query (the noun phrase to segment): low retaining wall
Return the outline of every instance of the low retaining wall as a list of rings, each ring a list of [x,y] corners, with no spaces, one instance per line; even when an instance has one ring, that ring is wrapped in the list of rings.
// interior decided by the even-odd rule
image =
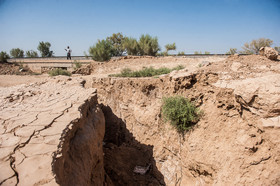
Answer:
[[[46,72],[46,69],[61,68],[63,68],[69,70],[73,70],[74,66],[75,68],[75,63],[77,62],[81,64],[88,64],[95,61],[88,59],[84,59],[80,57],[78,58],[72,58],[72,60],[68,60],[63,58],[13,58],[8,60],[9,63],[17,63],[21,64],[25,66],[26,65],[33,71],[35,72],[42,73]]]

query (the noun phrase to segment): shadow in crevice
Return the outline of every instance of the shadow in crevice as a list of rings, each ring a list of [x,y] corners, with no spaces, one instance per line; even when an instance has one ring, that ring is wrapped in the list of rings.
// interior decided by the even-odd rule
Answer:
[[[123,120],[115,115],[112,111],[110,107],[100,104],[105,117],[105,128],[104,145],[103,149],[104,153],[104,167],[106,174],[110,179],[109,183],[117,186],[120,185],[165,185],[164,178],[160,171],[156,167],[155,159],[153,157],[153,146],[142,144],[136,140],[126,127],[126,125]],[[136,166],[147,167],[147,172],[142,175],[134,172]]]

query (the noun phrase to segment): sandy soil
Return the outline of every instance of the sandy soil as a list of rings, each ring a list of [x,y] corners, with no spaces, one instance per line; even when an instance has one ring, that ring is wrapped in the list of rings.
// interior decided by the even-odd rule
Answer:
[[[213,56],[212,57],[200,58],[195,58],[173,57],[162,57],[158,58],[150,57],[129,57],[126,59],[121,58],[118,60],[112,60],[108,62],[104,63],[97,63],[95,62],[90,65],[85,65],[84,68],[91,68],[91,76],[84,76],[85,80],[91,77],[107,77],[111,74],[115,74],[121,72],[121,70],[125,68],[129,68],[133,70],[138,70],[144,67],[151,67],[158,68],[163,67],[172,68],[177,66],[182,65],[187,68],[198,68],[200,63],[215,62],[223,61],[225,57]],[[44,81],[48,77],[48,74],[41,75],[0,75],[0,87],[8,87],[17,85],[22,84],[26,84]],[[11,65],[10,69],[11,73],[14,73],[15,69]],[[74,74],[73,77],[81,75]]]
[[[0,87],[8,87],[23,84],[28,84],[37,82],[41,82],[45,80],[48,76],[47,74],[42,74],[44,75],[0,75]]]
[[[111,74],[115,74],[121,72],[121,70],[125,68],[129,68],[132,70],[139,70],[143,68],[144,67],[149,67],[160,68],[162,67],[173,68],[179,65],[182,65],[187,68],[192,67],[199,67],[199,63],[219,62],[225,59],[225,57],[216,56],[206,57],[197,58],[175,57],[170,57],[172,56],[164,57],[147,57],[131,56],[133,57],[128,57],[123,59],[121,58],[118,60],[112,60],[107,63],[103,63],[98,65],[91,65],[92,70],[92,76],[97,77],[106,77]]]
[[[126,59],[113,60],[106,63],[93,63],[85,68],[90,68],[91,75],[86,76],[80,75],[50,77],[46,74],[37,76],[24,75],[0,75],[0,83],[0,161],[0,185],[127,185],[275,185],[280,185],[280,139],[280,60],[274,61],[258,55],[250,56],[232,56],[224,60],[218,57],[196,58],[184,58],[168,57],[164,58],[140,57],[130,57]],[[190,100],[204,112],[199,122],[188,132],[179,135],[163,118],[161,113],[162,99],[166,96],[182,95]],[[156,68],[163,67],[173,68],[178,65],[185,65],[184,69],[157,77],[147,78],[106,78],[110,74],[118,73],[124,68],[135,70],[152,66]],[[135,172],[137,167],[146,170],[144,175]],[[15,71],[6,71],[3,67],[0,71],[19,74],[16,66]]]

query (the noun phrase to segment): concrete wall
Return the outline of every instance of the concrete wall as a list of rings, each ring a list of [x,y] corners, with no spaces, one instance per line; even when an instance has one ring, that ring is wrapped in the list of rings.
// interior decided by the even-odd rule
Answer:
[[[73,57],[72,60],[68,60],[65,58],[60,57],[58,58],[13,58],[8,60],[9,63],[19,63],[25,66],[26,64],[32,71],[40,73],[44,71],[44,69],[51,68],[66,68],[67,70],[71,70],[75,67],[75,63],[78,62],[82,64],[88,64],[95,61],[90,59],[86,59],[84,56],[83,58],[81,57],[77,58]]]

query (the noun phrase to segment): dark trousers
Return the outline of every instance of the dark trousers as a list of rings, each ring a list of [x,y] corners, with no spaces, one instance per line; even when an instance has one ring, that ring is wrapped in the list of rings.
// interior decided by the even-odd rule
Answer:
[[[69,53],[67,53],[67,60],[70,59],[71,61],[71,54]]]

